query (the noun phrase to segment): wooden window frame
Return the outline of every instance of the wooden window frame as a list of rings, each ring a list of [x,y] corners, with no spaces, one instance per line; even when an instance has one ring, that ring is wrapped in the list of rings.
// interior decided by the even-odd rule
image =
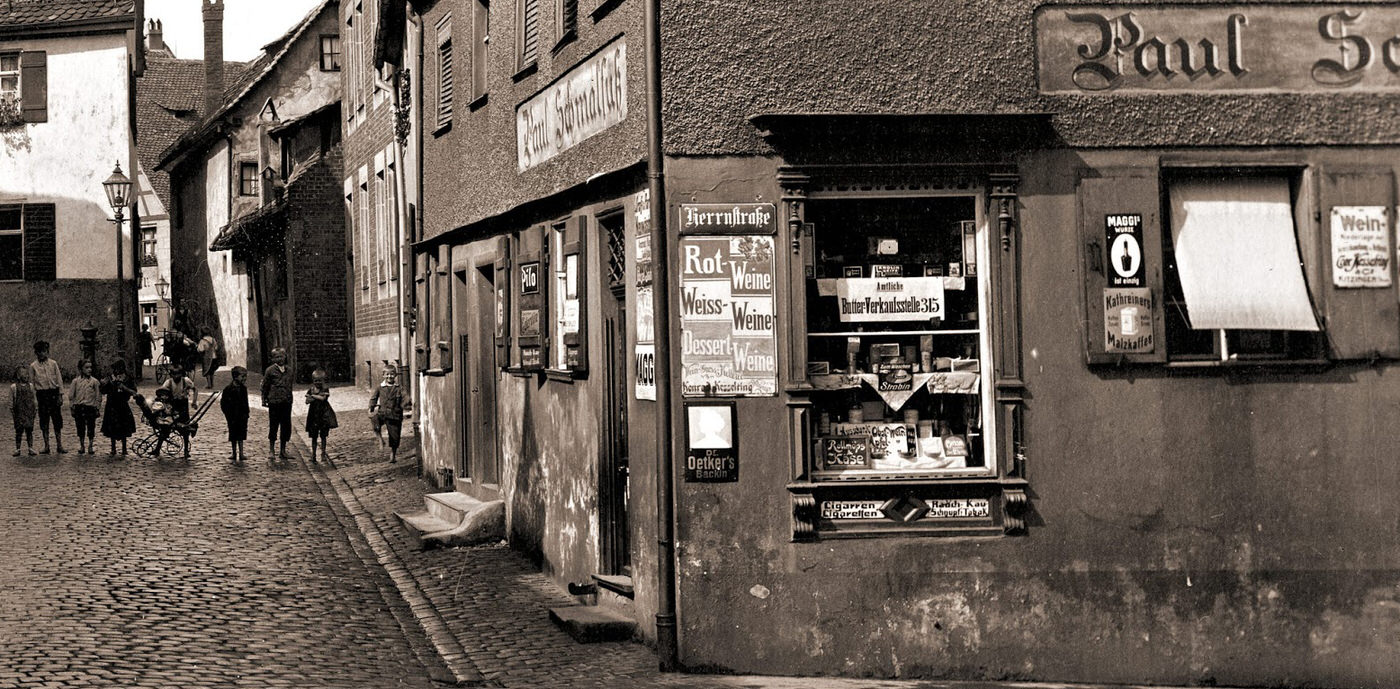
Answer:
[[[13,212],[19,217],[19,225],[15,227],[0,227],[0,236],[9,237],[18,237],[20,246],[19,267],[18,277],[0,278],[0,282],[22,282],[26,281],[25,260],[25,216],[23,204],[7,204],[0,206],[0,210]]]
[[[243,197],[255,197],[259,195],[260,176],[257,163],[253,161],[248,161],[239,161],[238,176],[238,196]],[[247,171],[252,169],[252,176],[248,178]]]
[[[438,134],[446,131],[451,127],[454,115],[456,79],[455,58],[452,36],[452,18],[450,14],[441,18],[436,25],[435,34],[437,79],[436,121],[433,133]]]
[[[342,71],[341,60],[341,38],[339,34],[320,34],[318,43],[320,52],[320,71],[327,72],[337,72]]]
[[[470,100],[468,107],[473,111],[485,104],[488,92],[488,80],[490,25],[490,0],[471,0],[473,4],[472,27]]]
[[[539,0],[516,0],[515,31],[515,59],[516,73],[513,78],[518,81],[537,71],[538,64],[540,39]],[[533,11],[533,22],[530,18]]]

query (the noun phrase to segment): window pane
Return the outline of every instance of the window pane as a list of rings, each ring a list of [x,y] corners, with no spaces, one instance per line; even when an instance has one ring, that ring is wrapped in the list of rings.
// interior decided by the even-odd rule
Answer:
[[[12,206],[5,208],[0,208],[0,231],[7,230],[21,230],[22,212],[20,206]]]
[[[0,72],[18,72],[18,55],[5,55],[0,57]]]
[[[22,235],[13,233],[0,235],[0,280],[18,280],[23,279],[22,263],[23,255],[23,246]]]
[[[1192,328],[1318,331],[1300,262],[1294,230],[1292,205],[1288,180],[1281,178],[1220,177],[1211,179],[1178,180],[1169,186],[1172,238],[1177,272]]]

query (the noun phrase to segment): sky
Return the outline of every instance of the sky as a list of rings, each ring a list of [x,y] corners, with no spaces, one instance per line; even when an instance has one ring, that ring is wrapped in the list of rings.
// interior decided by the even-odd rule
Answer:
[[[224,0],[224,59],[232,61],[249,61],[257,55],[263,45],[279,37],[291,28],[322,0]],[[202,0],[145,0],[146,19],[161,19],[165,43],[172,49],[176,57],[184,59],[203,59]]]

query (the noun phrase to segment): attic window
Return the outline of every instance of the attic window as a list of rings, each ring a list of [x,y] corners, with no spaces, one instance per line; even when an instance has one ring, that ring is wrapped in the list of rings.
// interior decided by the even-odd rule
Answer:
[[[258,165],[254,162],[241,162],[239,166],[239,196],[256,196],[258,193]]]
[[[339,35],[333,34],[322,34],[320,38],[320,71],[341,71],[341,40]]]

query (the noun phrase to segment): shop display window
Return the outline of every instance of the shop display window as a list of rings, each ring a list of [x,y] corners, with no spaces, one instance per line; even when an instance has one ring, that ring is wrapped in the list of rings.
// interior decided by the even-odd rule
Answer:
[[[976,196],[930,196],[906,198],[839,198],[810,200],[806,211],[813,241],[807,285],[807,378],[812,387],[814,438],[811,473],[814,480],[987,477],[996,475],[989,377],[993,369],[989,360],[987,238]]]

